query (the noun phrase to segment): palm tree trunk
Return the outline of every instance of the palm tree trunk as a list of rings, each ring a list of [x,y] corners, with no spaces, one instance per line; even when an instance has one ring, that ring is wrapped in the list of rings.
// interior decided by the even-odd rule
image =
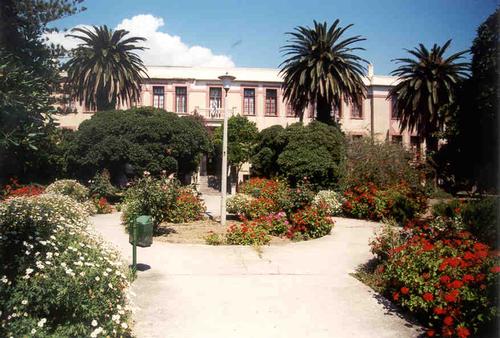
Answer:
[[[116,109],[116,99],[114,99],[110,101],[106,92],[102,91],[104,92],[98,93],[96,100],[96,107],[97,111],[105,111],[112,110]]]
[[[331,109],[332,111],[331,103],[326,100],[327,99],[322,96],[318,95],[316,103],[317,114],[316,119],[321,122],[326,123],[330,123],[332,119],[331,118]]]

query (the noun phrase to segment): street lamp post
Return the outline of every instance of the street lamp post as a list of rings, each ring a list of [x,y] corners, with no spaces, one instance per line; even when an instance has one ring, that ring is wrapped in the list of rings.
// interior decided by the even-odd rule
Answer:
[[[227,95],[230,88],[231,84],[235,77],[230,75],[226,71],[226,74],[218,77],[223,83],[223,87],[225,91],[224,104],[223,136],[222,159],[221,187],[221,217],[220,222],[223,227],[226,223],[226,206],[227,184],[227,158],[228,136],[228,125],[227,102]]]

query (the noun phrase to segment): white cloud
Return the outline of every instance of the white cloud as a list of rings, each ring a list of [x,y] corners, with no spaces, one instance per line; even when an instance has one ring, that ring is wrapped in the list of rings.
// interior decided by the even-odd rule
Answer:
[[[140,45],[149,48],[138,53],[146,65],[192,66],[223,67],[234,67],[234,63],[228,55],[216,55],[208,48],[197,45],[190,46],[183,42],[180,37],[163,32],[159,30],[164,24],[163,19],[149,14],[137,15],[129,19],[125,19],[114,28],[117,29],[124,29],[130,32],[129,36],[139,36],[148,39]],[[68,49],[76,48],[77,42],[74,38],[65,37],[65,32],[53,33],[45,34],[49,42],[58,43]],[[79,25],[76,27],[85,27],[85,25]]]

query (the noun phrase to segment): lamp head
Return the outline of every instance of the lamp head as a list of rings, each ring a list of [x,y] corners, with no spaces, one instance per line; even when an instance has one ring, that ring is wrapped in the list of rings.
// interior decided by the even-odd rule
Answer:
[[[228,74],[228,72],[225,72],[227,73],[218,77],[221,81],[222,81],[224,90],[227,92],[230,88],[232,81],[236,80],[235,79],[235,77]]]

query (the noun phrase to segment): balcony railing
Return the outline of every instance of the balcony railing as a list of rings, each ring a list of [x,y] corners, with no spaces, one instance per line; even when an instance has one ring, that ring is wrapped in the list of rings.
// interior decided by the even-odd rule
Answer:
[[[207,120],[218,121],[220,121],[224,119],[224,109],[222,108],[203,108],[195,107],[195,109],[190,113],[192,114],[196,114],[201,116]],[[228,117],[235,115],[236,111],[236,107],[231,108],[233,109],[228,109]]]

